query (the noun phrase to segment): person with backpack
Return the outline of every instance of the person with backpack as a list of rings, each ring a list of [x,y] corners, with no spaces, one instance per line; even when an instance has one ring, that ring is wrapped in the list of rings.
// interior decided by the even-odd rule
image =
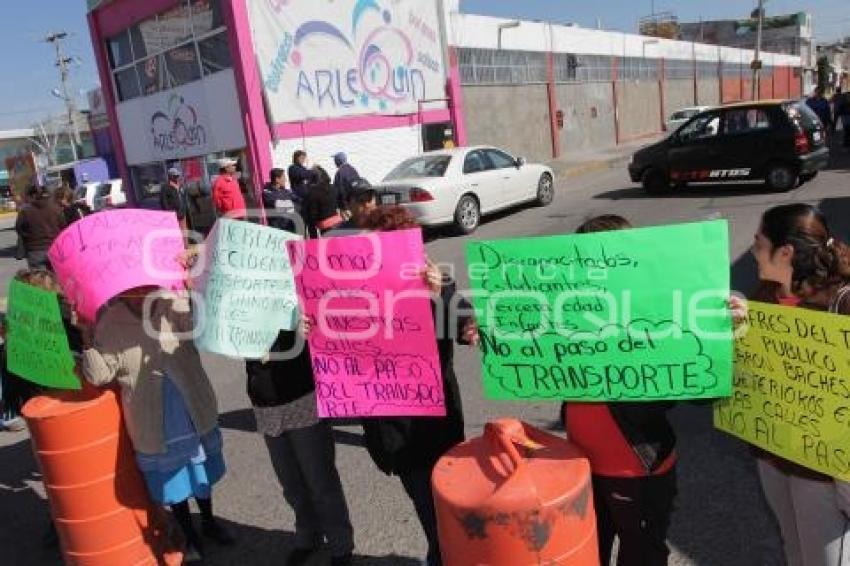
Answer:
[[[615,536],[619,539],[618,566],[664,566],[668,563],[669,550],[666,540],[676,495],[676,438],[666,416],[675,403],[663,401],[650,402],[566,403],[562,404],[562,415],[569,440],[585,452],[591,464],[594,505],[596,510],[599,552],[601,564],[608,565],[612,555]],[[578,234],[627,229],[633,227],[624,217],[613,215],[603,215],[587,220],[577,230]]]
[[[332,157],[337,168],[333,183],[338,196],[340,209],[344,209],[348,201],[354,185],[361,177],[357,170],[348,162],[348,158],[344,152],[338,152]]]
[[[763,302],[849,315],[850,311],[850,248],[831,233],[824,215],[810,204],[795,203],[771,207],[762,216],[751,250],[758,267],[759,286],[751,298]],[[780,528],[787,563],[792,566],[821,566],[850,564],[850,547],[846,539],[850,519],[841,510],[850,508],[845,496],[847,489],[838,489],[832,478],[760,449],[754,449],[763,492]]]

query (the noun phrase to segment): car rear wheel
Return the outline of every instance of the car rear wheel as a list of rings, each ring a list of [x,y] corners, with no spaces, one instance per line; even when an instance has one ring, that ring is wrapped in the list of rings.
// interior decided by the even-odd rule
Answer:
[[[454,217],[454,225],[458,232],[462,234],[469,234],[475,231],[480,223],[481,216],[479,203],[472,195],[466,194],[461,197],[457,205]]]
[[[538,206],[547,206],[553,202],[554,198],[554,186],[552,177],[548,173],[544,173],[539,180],[536,197],[536,202]]]
[[[765,178],[765,182],[770,190],[777,191],[788,191],[797,186],[798,176],[797,171],[790,165],[782,163],[775,163],[768,166]]]
[[[649,194],[656,195],[665,193],[670,191],[670,185],[669,181],[664,173],[657,169],[649,169],[642,175],[642,184],[645,190]]]

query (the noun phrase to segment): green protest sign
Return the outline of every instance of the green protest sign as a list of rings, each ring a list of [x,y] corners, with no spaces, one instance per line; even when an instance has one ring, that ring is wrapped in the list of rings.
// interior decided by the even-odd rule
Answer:
[[[75,362],[69,347],[67,335],[61,316],[57,294],[34,287],[17,280],[12,280],[9,287],[6,323],[6,340],[7,370],[22,378],[47,387],[58,389],[81,389],[80,381],[74,372]]]
[[[481,336],[484,394],[491,399],[558,399],[592,401],[639,401],[727,397],[731,390],[732,322],[727,306],[729,285],[728,229],[726,221],[706,222],[597,233],[469,243],[466,252],[475,309]]]
[[[295,328],[297,313],[297,303],[293,273],[284,242],[301,237],[289,232],[242,221],[220,218],[207,240],[207,252],[203,269],[194,286],[203,298],[202,304],[195,309],[196,325],[200,333],[196,338],[196,344],[200,349],[234,357],[260,358],[267,354],[281,330],[291,330]]]

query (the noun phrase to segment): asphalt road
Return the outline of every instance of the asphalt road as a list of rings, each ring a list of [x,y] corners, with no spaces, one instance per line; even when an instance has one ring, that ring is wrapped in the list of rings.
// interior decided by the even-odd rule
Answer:
[[[455,265],[461,289],[467,284],[463,269],[464,244],[472,238],[485,239],[570,233],[588,216],[604,213],[622,214],[639,226],[714,218],[728,218],[731,228],[734,287],[745,290],[752,282],[754,266],[746,253],[761,212],[773,204],[800,201],[821,204],[839,234],[850,237],[850,157],[842,152],[830,169],[808,184],[787,194],[769,194],[760,186],[692,187],[668,197],[648,198],[629,181],[622,167],[560,182],[555,203],[547,208],[525,208],[490,219],[471,237],[438,237],[427,245],[432,260]],[[671,532],[672,564],[739,566],[782,564],[776,530],[765,508],[746,446],[711,428],[709,408],[685,405],[673,411],[681,455],[678,503]],[[232,549],[211,549],[208,564],[281,565],[292,536],[293,516],[283,500],[244,393],[244,373],[237,363],[210,355],[205,360],[219,396],[229,474],[215,490],[215,509],[241,541]],[[360,564],[414,566],[425,553],[424,541],[412,509],[397,480],[385,477],[374,467],[362,446],[358,427],[337,428],[338,464],[350,504]],[[0,441],[0,564],[56,564],[58,555],[41,544],[47,523],[46,505],[26,433],[1,433]],[[485,401],[482,397],[477,353],[465,347],[457,352],[456,368],[461,383],[468,435],[479,435],[485,422],[504,416],[516,416],[542,428],[556,428],[557,403],[523,404]],[[14,237],[9,219],[0,219],[0,276],[4,283],[19,266],[14,259]]]

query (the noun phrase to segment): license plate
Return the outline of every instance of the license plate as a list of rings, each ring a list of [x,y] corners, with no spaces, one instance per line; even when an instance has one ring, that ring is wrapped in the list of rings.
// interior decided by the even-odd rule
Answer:
[[[394,193],[385,193],[380,195],[380,201],[382,205],[396,205],[399,201],[399,195]]]
[[[816,130],[813,134],[813,140],[817,143],[821,142],[823,138],[821,132],[817,131]]]

